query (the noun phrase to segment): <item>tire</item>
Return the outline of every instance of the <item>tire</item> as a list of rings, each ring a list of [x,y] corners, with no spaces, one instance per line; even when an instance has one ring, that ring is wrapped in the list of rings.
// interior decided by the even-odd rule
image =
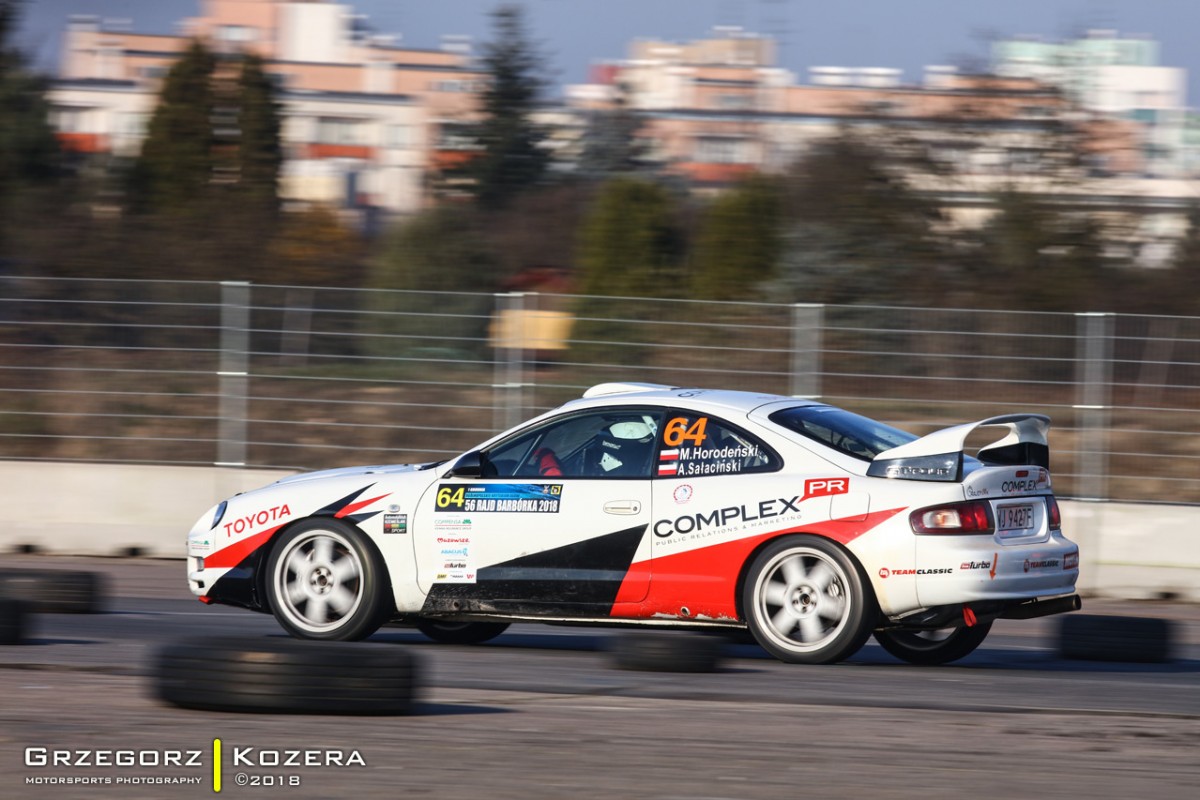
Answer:
[[[411,710],[417,682],[418,663],[412,653],[392,645],[365,643],[352,644],[288,639],[237,639],[211,638],[176,642],[162,647],[157,654],[152,673],[154,696],[173,705],[200,710],[283,713],[370,715],[404,714]]]
[[[9,597],[24,600],[30,604],[31,610],[41,613],[99,613],[103,610],[105,593],[103,576],[95,572],[64,570],[2,570],[0,574],[0,597]]]
[[[28,604],[21,600],[12,598],[0,597],[0,645],[15,645],[24,643],[28,633],[30,616],[28,612]]]
[[[283,628],[294,637],[307,639],[354,641],[374,634],[394,609],[382,558],[373,543],[350,525],[335,519],[313,518],[302,521],[285,531],[272,547],[265,574],[266,597],[272,612]]]
[[[857,564],[836,544],[815,536],[788,536],[771,542],[754,560],[747,572],[742,592],[742,608],[749,629],[761,646],[779,660],[790,663],[825,664],[841,661],[857,652],[869,637],[878,613],[872,591]]]
[[[1059,623],[1058,647],[1060,656],[1066,659],[1144,663],[1161,663],[1170,660],[1173,630],[1169,620],[1155,618],[1070,614],[1062,617]]]
[[[459,622],[425,619],[415,623],[418,630],[433,641],[448,644],[462,644],[467,645],[484,643],[497,637],[509,628],[510,623],[470,622]]]
[[[992,625],[990,621],[973,626],[934,630],[893,629],[876,631],[874,635],[877,642],[889,653],[905,662],[917,665],[937,665],[949,663],[965,657],[975,650],[984,640],[990,631]]]
[[[668,631],[664,632],[628,632],[613,636],[609,648],[613,665],[618,669],[645,671],[686,672],[690,673],[713,672],[719,669],[723,655],[724,641],[720,636],[706,636],[693,633]]]

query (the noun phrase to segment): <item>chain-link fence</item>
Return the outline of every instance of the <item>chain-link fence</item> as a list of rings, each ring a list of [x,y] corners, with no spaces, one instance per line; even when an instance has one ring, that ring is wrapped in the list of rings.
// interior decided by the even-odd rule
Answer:
[[[263,285],[0,277],[0,457],[7,459],[307,468],[438,459],[464,451],[489,435],[581,394],[590,385],[615,380],[743,389],[820,398],[919,433],[1016,410],[1043,412],[1054,418],[1051,447],[1057,490],[1068,497],[1200,503],[1200,318],[1010,312],[899,307],[726,303],[560,295],[376,291]]]

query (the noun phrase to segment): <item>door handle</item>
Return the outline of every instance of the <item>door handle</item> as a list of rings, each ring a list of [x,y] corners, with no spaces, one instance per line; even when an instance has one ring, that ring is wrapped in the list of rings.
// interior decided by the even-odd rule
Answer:
[[[640,513],[642,508],[641,502],[636,500],[619,500],[606,502],[603,507],[604,511],[609,514],[632,515]]]

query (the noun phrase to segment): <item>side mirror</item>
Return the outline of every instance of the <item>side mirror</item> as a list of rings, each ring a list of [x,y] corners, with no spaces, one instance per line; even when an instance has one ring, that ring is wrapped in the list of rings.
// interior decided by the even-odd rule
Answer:
[[[461,457],[447,473],[445,473],[444,478],[455,477],[465,478],[476,477],[481,477],[483,473],[483,455],[478,451],[471,451]]]

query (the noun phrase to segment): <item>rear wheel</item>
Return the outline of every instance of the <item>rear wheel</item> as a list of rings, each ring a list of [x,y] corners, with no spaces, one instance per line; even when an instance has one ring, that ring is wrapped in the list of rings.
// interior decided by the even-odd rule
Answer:
[[[469,622],[459,622],[436,620],[422,620],[416,623],[416,627],[425,635],[436,642],[450,644],[478,644],[491,640],[503,633],[509,627],[509,623]]]
[[[762,647],[782,661],[793,663],[822,664],[840,661],[856,653],[869,637],[877,615],[873,594],[854,561],[837,545],[824,539],[808,536],[791,536],[774,541],[756,557],[749,570],[743,589],[743,608],[749,629]]]
[[[948,663],[963,658],[975,650],[986,638],[992,625],[991,621],[973,626],[934,630],[883,630],[874,632],[877,642],[890,654],[909,663],[919,665],[935,665]]]
[[[374,545],[354,528],[339,520],[314,518],[302,521],[285,532],[272,549],[266,572],[267,596],[274,616],[287,631],[299,639],[357,640],[369,636],[379,628],[391,609],[391,601],[387,594],[386,570]]]

